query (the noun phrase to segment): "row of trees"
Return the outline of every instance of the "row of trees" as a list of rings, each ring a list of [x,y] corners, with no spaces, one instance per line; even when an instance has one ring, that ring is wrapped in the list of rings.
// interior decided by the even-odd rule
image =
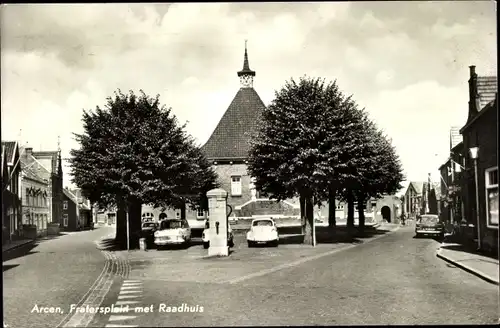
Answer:
[[[207,159],[191,137],[185,131],[185,126],[179,124],[171,109],[160,105],[159,97],[151,98],[141,91],[139,96],[131,92],[127,95],[118,90],[113,98],[108,98],[105,110],[97,107],[95,111],[84,111],[83,120],[84,133],[74,135],[81,148],[71,150],[71,165],[73,182],[82,189],[83,194],[102,209],[117,208],[117,229],[116,238],[123,248],[127,243],[126,217],[128,213],[131,232],[140,231],[142,204],[149,204],[159,207],[181,209],[181,217],[185,217],[186,204],[193,208],[201,205],[207,209],[206,191],[217,187],[216,175]],[[130,239],[131,247],[137,247],[139,235],[133,234]]]
[[[365,110],[358,107],[352,97],[347,97],[340,91],[336,82],[326,83],[323,79],[303,77],[297,82],[291,78],[280,91],[275,92],[275,98],[263,113],[258,132],[253,136],[249,158],[249,173],[256,178],[255,186],[268,197],[280,200],[298,196],[301,204],[301,213],[305,220],[305,243],[313,243],[313,206],[328,200],[329,208],[329,225],[333,230],[335,226],[335,199],[347,202],[348,208],[348,227],[354,227],[354,204],[357,200],[359,206],[359,225],[361,232],[364,227],[364,215],[363,206],[369,198],[380,197],[384,194],[391,194],[402,188],[401,183],[404,178],[400,161],[390,139],[369,119]]]
[[[329,201],[329,226],[335,228],[335,199],[348,203],[348,227],[354,226],[354,201],[363,204],[370,198],[397,191],[403,178],[401,165],[391,142],[356,104],[353,99],[342,94],[335,82],[327,83],[323,80],[304,77],[297,83],[293,79],[275,94],[275,99],[263,113],[257,134],[253,135],[249,157],[249,174],[256,178],[256,188],[271,198],[281,200],[298,196],[301,204],[301,212],[305,222],[305,243],[312,243],[313,206]],[[71,162],[73,181],[91,201],[101,208],[117,207],[117,240],[124,246],[126,242],[126,217],[128,213],[131,231],[140,231],[142,204],[149,204],[165,208],[179,208],[184,218],[186,206],[207,208],[206,191],[218,187],[215,173],[201,150],[168,108],[160,105],[159,97],[152,98],[141,92],[139,96],[131,92],[127,95],[118,90],[113,98],[108,98],[106,107],[83,112],[84,133],[74,135],[81,148],[71,150]],[[364,227],[363,207],[359,206],[360,229]],[[132,248],[138,245],[138,235],[131,235]]]

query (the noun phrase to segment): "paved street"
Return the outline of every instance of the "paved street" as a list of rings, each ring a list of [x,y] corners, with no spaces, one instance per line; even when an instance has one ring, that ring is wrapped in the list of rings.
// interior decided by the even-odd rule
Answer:
[[[102,327],[190,326],[295,325],[432,324],[469,324],[496,323],[498,319],[498,288],[435,257],[439,242],[433,239],[414,238],[413,226],[406,226],[395,232],[355,246],[346,244],[323,244],[315,249],[294,245],[282,245],[278,248],[247,249],[245,245],[238,245],[230,258],[216,259],[202,258],[203,251],[200,245],[186,250],[174,250],[163,253],[153,250],[145,253],[133,252],[128,257],[127,266],[131,266],[128,277],[116,280],[104,300],[103,306],[129,305],[132,309],[127,313],[96,316],[89,326]],[[148,307],[154,305],[153,313],[135,313],[134,306]],[[241,244],[243,236],[238,236],[237,243]],[[174,307],[183,311],[175,314]],[[158,311],[162,303],[164,312]]]
[[[68,313],[69,305],[78,302],[86,294],[105,268],[106,256],[96,248],[94,240],[112,233],[113,229],[106,227],[90,231],[86,231],[67,233],[57,237],[40,241],[30,246],[25,246],[3,255],[3,288],[4,324],[10,327],[57,327]],[[60,307],[64,313],[31,313],[35,305],[39,307]]]

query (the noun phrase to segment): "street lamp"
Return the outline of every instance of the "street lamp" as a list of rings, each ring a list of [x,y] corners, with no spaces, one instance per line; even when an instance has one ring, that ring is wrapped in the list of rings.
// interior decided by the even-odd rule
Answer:
[[[473,147],[469,149],[470,155],[474,162],[475,178],[476,203],[476,207],[477,233],[478,249],[482,248],[481,247],[481,241],[480,226],[479,205],[479,200],[478,179],[478,171],[477,162],[479,150],[479,147]]]

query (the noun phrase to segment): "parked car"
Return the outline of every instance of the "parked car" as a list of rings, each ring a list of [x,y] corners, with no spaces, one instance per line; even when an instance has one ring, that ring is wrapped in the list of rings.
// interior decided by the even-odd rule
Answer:
[[[415,231],[416,237],[420,237],[422,235],[437,235],[444,239],[445,229],[444,225],[439,219],[439,215],[426,214],[422,215],[416,219]]]
[[[176,219],[169,219],[160,221],[159,225],[158,230],[154,232],[154,243],[159,247],[169,245],[181,245],[188,246],[191,241],[191,230],[187,221],[188,220]]]
[[[158,229],[158,223],[154,222],[143,222],[141,226],[141,228],[142,236],[145,238],[150,238],[154,236],[154,232]]]
[[[203,248],[208,249],[210,245],[210,235],[209,224],[209,220],[205,220],[205,227],[202,234]],[[230,247],[234,247],[234,236],[231,227],[228,221],[228,226],[227,245]]]
[[[250,231],[247,232],[247,239],[248,247],[252,247],[257,244],[271,244],[276,247],[278,246],[279,242],[279,236],[276,225],[273,219],[255,219],[252,221]]]

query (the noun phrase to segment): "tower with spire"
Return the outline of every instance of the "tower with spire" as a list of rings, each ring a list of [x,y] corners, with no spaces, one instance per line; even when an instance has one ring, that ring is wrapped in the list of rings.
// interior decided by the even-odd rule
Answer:
[[[243,68],[242,70],[237,72],[237,74],[240,79],[240,84],[242,88],[253,88],[253,80],[256,74],[255,71],[252,71],[249,66],[248,54],[247,49],[247,40],[245,40],[245,48],[244,57]]]

